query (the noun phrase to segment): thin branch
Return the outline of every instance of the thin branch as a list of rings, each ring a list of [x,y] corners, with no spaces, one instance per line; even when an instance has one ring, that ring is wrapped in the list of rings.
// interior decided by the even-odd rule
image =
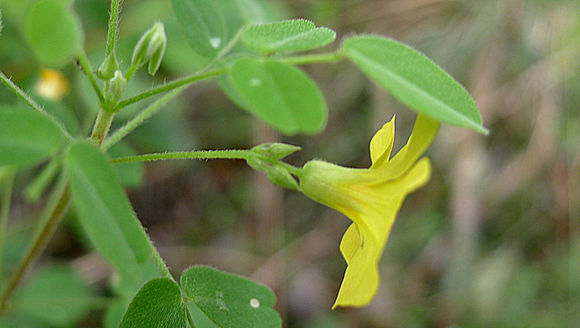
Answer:
[[[144,162],[151,161],[155,161],[175,159],[247,159],[250,155],[252,150],[203,150],[199,151],[193,151],[173,152],[157,153],[145,154],[141,155],[116,158],[112,159],[112,163]]]
[[[32,108],[42,113],[46,113],[42,106],[37,103],[25,92],[21,89],[8,78],[4,73],[0,72],[0,81],[10,90],[14,93],[22,100]]]
[[[92,67],[88,58],[84,50],[80,50],[77,56],[79,62],[84,72],[89,79],[90,83],[98,97],[100,104],[103,105],[105,101],[102,91],[97,82],[97,78],[94,74]]]
[[[136,128],[159,111],[165,105],[182,91],[183,91],[185,87],[181,87],[165,95],[148,106],[141,111],[123,126],[109,137],[105,141],[102,146],[102,150],[106,150],[118,142],[130,133]]]
[[[176,89],[180,87],[184,86],[206,79],[224,74],[230,69],[227,68],[220,68],[215,70],[206,72],[199,73],[195,73],[190,75],[154,88],[132,97],[126,99],[120,102],[115,110],[118,111],[123,108],[139,101],[156,95],[162,93]]]
[[[109,21],[108,26],[108,33],[106,51],[106,58],[113,53],[115,49],[117,41],[118,29],[119,16],[120,8],[120,0],[112,0],[111,5]]]

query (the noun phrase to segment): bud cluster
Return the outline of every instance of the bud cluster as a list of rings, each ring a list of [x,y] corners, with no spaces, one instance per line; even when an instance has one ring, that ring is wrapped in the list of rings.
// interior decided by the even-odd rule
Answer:
[[[280,162],[279,160],[301,149],[299,147],[281,143],[267,143],[256,146],[252,149],[253,156],[251,156],[246,160],[249,166],[258,171],[265,172],[269,181],[279,186],[286,188],[297,190],[298,188],[298,184],[296,180],[288,170],[284,163]]]

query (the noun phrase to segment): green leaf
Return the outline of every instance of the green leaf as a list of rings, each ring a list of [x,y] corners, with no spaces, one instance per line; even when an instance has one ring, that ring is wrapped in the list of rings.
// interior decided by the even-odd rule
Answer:
[[[234,87],[237,92],[236,96],[238,104],[248,105],[243,107],[283,133],[291,135],[298,133],[317,133],[324,127],[327,117],[326,103],[321,92],[315,83],[303,72],[299,69],[283,63],[267,60],[261,60],[245,58],[235,62],[230,72],[229,76]]]
[[[181,284],[185,293],[207,317],[219,326],[223,328],[227,327],[244,328],[260,327],[264,328],[273,327],[281,327],[281,319],[277,312],[272,309],[276,301],[274,293],[267,287],[240,276],[224,273],[212,268],[198,266],[190,268],[183,272],[181,279]]]
[[[72,58],[82,48],[82,34],[81,25],[76,15],[73,11],[68,1],[56,0],[43,0],[38,2],[32,7],[25,20],[24,32],[27,40],[35,54],[43,65],[52,66],[62,65]]]
[[[141,271],[138,264],[147,260],[150,256],[152,248],[148,237],[132,209],[127,196],[123,190],[112,165],[107,158],[94,144],[87,142],[72,144],[65,160],[65,168],[70,179],[73,203],[78,215],[80,223],[98,252],[102,254],[126,279],[135,280],[139,278]]]
[[[227,36],[227,26],[222,13],[215,4],[213,0],[172,0],[174,11],[177,19],[191,47],[198,53],[203,56],[212,58],[217,56],[222,47],[226,44]]]
[[[63,144],[65,137],[61,129],[55,122],[45,115],[36,111],[5,108],[0,107],[0,166],[7,165],[29,165],[37,163],[55,154]]]
[[[343,49],[345,56],[351,60],[373,80],[386,89],[397,99],[417,112],[422,113],[436,120],[453,125],[470,128],[485,135],[488,131],[482,125],[480,115],[473,99],[463,87],[442,69],[422,54],[410,47],[394,40],[378,36],[354,36],[343,43]]]
[[[68,267],[58,266],[54,266],[45,268],[35,274],[27,284],[16,293],[11,311],[30,316],[42,320],[52,326],[56,326],[60,327],[67,326],[72,327],[80,319],[84,317],[95,304],[95,300],[87,283],[74,271]]]
[[[309,50],[321,47],[331,42],[336,38],[336,34],[333,30],[323,27],[317,27],[310,21],[302,19],[296,19],[250,26],[244,31],[241,36],[242,41],[252,48],[266,53],[283,52],[293,52]]]
[[[131,302],[127,311],[119,327],[122,328],[145,328],[150,327],[155,328],[162,327],[181,328],[179,327],[187,328],[187,310],[185,304],[182,302],[181,291],[178,285],[168,278],[157,278],[150,281],[143,286]]]

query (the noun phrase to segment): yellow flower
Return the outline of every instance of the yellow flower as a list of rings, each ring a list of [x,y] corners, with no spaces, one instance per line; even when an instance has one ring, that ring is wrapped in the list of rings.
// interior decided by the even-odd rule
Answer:
[[[438,130],[439,123],[419,114],[407,144],[391,159],[390,157],[394,139],[394,118],[380,129],[371,140],[370,151],[372,166],[367,169],[348,168],[317,160],[306,163],[300,176],[300,190],[311,199],[339,211],[354,222],[346,231],[339,246],[348,266],[340,290],[333,308],[337,306],[364,306],[369,304],[376,293],[379,285],[378,264],[397,213],[406,195],[425,184],[429,180],[431,169],[429,160],[425,158],[417,161],[433,140]]]
[[[55,101],[58,101],[65,97],[69,92],[70,88],[70,84],[64,75],[59,71],[51,69],[41,69],[40,73],[40,77],[35,85],[35,89],[37,93],[45,98]]]

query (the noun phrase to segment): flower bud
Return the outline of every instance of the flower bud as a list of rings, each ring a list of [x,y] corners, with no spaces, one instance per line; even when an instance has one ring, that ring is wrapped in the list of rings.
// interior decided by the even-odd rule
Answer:
[[[163,38],[161,44],[153,54],[150,60],[149,59],[148,69],[148,73],[151,75],[155,75],[155,74],[159,68],[162,60],[165,53],[167,43],[167,39]]]
[[[258,154],[271,158],[275,160],[281,159],[301,149],[301,147],[296,146],[283,143],[266,143],[255,146],[251,149]]]
[[[120,70],[117,70],[114,75],[110,80],[105,82],[104,95],[106,103],[107,104],[106,109],[113,110],[115,105],[117,104],[121,96],[125,89],[127,82]]]
[[[268,180],[274,184],[285,188],[297,190],[298,188],[298,183],[292,176],[282,165],[276,164],[271,165],[264,161],[256,157],[251,157],[247,159],[247,164],[257,171],[261,171],[266,173]]]
[[[119,69],[119,65],[118,63],[114,52],[113,52],[108,56],[107,56],[97,71],[96,74],[98,77],[104,80],[108,80],[112,78],[117,70]]]
[[[134,49],[131,62],[131,67],[140,67],[150,60],[156,54],[157,61],[160,62],[165,50],[167,39],[165,32],[163,23],[157,22],[147,31],[141,37]],[[154,64],[151,68],[155,68]]]

